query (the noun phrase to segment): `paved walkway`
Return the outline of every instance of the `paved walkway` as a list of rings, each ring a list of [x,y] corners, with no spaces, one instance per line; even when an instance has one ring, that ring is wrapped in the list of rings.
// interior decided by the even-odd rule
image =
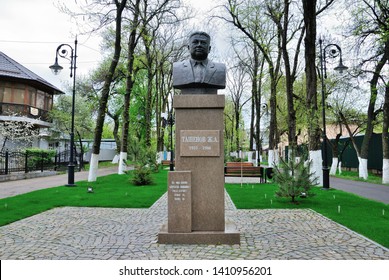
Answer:
[[[330,177],[330,187],[359,195],[359,196],[389,204],[389,186],[369,183],[365,182],[357,181],[352,181],[338,178],[334,177]]]
[[[167,221],[167,200],[165,195],[149,209],[127,209],[81,208],[71,207],[57,208],[0,228],[0,259],[40,259],[73,260],[86,259],[90,260],[149,259],[155,260],[160,259],[170,260],[175,259],[246,259],[275,259],[279,260],[290,259],[350,260],[355,259],[378,259],[389,260],[389,250],[322,216],[311,210],[236,210],[227,195],[226,198],[226,219],[234,222],[241,233],[241,245],[185,245],[157,244],[157,235],[163,223]]]
[[[237,228],[241,233],[241,245],[170,245],[157,243],[157,236],[161,227],[167,220],[167,201],[166,194],[148,209],[83,208],[71,207],[57,208],[11,224],[0,228],[0,259],[49,259],[62,260],[85,259],[91,260],[122,259],[168,259],[273,259],[316,259],[325,260],[378,259],[389,260],[389,250],[311,210],[237,210],[226,193],[226,219],[236,224]],[[56,185],[63,185],[66,180]]]
[[[44,177],[40,177],[31,179],[19,180],[3,182],[0,182],[0,199],[37,190],[42,189],[65,185],[68,181],[68,174],[62,174],[58,175]],[[117,173],[117,167],[112,167],[108,168],[101,168],[98,172],[98,176],[105,176],[111,174]],[[82,171],[80,172],[75,172],[75,182],[88,179],[88,171]]]

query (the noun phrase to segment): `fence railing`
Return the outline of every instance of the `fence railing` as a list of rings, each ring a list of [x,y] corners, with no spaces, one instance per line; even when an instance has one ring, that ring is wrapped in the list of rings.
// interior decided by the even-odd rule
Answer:
[[[11,152],[7,151],[3,152],[0,152],[0,175],[5,175],[16,172],[22,172],[26,173],[35,171],[39,171],[41,172],[49,170],[65,170],[69,163],[70,155],[70,151],[68,150],[63,152],[58,152],[53,156],[43,152],[38,154],[29,152]],[[74,161],[76,168],[80,169],[83,165],[81,153],[75,152]]]

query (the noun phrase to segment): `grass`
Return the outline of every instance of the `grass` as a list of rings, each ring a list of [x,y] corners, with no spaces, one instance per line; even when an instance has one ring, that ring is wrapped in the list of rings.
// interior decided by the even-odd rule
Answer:
[[[98,178],[97,182],[91,183],[84,181],[77,182],[75,187],[68,187],[62,186],[40,190],[8,198],[0,199],[0,226],[52,209],[56,207],[72,206],[79,207],[101,207],[124,208],[148,208],[166,192],[167,172],[162,170],[161,172],[153,174],[153,184],[148,186],[135,186],[129,181],[132,175],[119,175],[115,174]],[[87,186],[93,186],[94,193],[87,193]]]
[[[332,189],[324,191],[317,187],[311,190],[316,196],[298,200],[299,204],[290,203],[291,199],[281,198],[277,198],[274,194],[277,189],[276,184],[262,184],[260,185],[244,184],[243,188],[238,184],[227,184],[226,188],[235,204],[238,209],[311,209],[375,241],[388,248],[389,248],[389,205],[382,203],[366,199],[343,191]],[[340,205],[340,214],[338,210]]]
[[[0,226],[58,207],[72,206],[77,207],[101,207],[124,208],[148,208],[165,193],[167,188],[167,170],[163,170],[158,173],[153,173],[154,185],[136,187],[129,181],[132,175],[111,175],[99,178],[97,182],[91,183],[85,181],[77,182],[77,187],[67,187],[63,186],[40,190],[8,198],[0,199]],[[238,209],[305,209],[309,208],[389,248],[389,205],[365,199],[349,193],[333,189],[323,191],[316,187],[312,191],[316,194],[313,198],[299,199],[299,205],[290,203],[290,199],[276,198],[274,194],[277,188],[275,184],[268,183],[266,184],[244,184],[242,189],[240,184],[227,184],[226,188]],[[95,193],[87,193],[87,186],[92,186]],[[338,206],[342,207],[339,214]]]
[[[110,161],[100,161],[98,167],[99,165],[99,168],[116,167],[119,165],[117,163],[113,163]],[[90,168],[90,164],[88,163],[87,162],[84,166],[84,170],[89,170]]]

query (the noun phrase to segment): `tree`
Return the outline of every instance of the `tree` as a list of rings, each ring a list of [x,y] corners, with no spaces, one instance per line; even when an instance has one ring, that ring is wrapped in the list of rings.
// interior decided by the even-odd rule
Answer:
[[[326,84],[327,96],[328,94],[327,100],[329,104],[327,112],[331,114],[332,118],[329,123],[338,128],[338,132],[334,140],[332,142],[327,139],[332,151],[332,164],[330,170],[330,175],[335,175],[339,164],[341,164],[342,151],[339,145],[340,139],[344,134],[344,130],[346,130],[357,154],[361,153],[354,140],[354,136],[361,131],[361,128],[365,121],[366,115],[362,113],[363,104],[360,99],[361,90],[359,86],[355,86],[355,79],[345,79],[343,78],[334,80],[331,76],[331,79],[327,79]]]
[[[129,31],[127,42],[126,78],[126,87],[124,99],[124,103],[122,120],[123,122],[122,129],[121,142],[119,162],[118,170],[118,174],[125,174],[126,166],[128,147],[129,123],[130,122],[129,115],[131,96],[134,84],[135,76],[136,71],[134,67],[135,57],[135,49],[138,43],[139,37],[138,32],[140,12],[140,4],[141,0],[135,0],[130,10],[129,21],[127,25],[127,28]]]
[[[384,184],[388,184],[389,182],[389,88],[388,84],[386,84],[385,89],[385,93],[383,111],[383,117],[382,138],[383,160],[383,170],[382,183]]]
[[[233,25],[245,35],[250,40],[256,45],[261,52],[265,61],[266,61],[270,78],[270,97],[269,101],[270,107],[270,114],[269,149],[269,165],[272,166],[278,161],[277,158],[278,153],[276,149],[278,144],[277,119],[276,117],[277,107],[277,86],[280,76],[281,56],[280,43],[281,41],[280,34],[274,31],[267,21],[263,17],[259,18],[256,16],[263,13],[261,1],[250,1],[240,2],[236,0],[228,0],[226,5],[223,6],[228,15],[228,18],[220,17],[225,21]],[[256,32],[259,28],[260,32]]]
[[[270,18],[276,26],[277,30],[280,35],[280,41],[285,73],[285,85],[287,105],[288,133],[288,137],[289,151],[293,153],[297,145],[296,132],[296,112],[294,102],[295,97],[294,92],[294,88],[293,86],[297,76],[297,70],[299,54],[302,41],[305,29],[302,21],[297,21],[295,26],[292,27],[292,17],[289,12],[292,1],[284,0],[282,5],[282,1],[271,2],[267,3],[267,12]],[[289,47],[292,44],[296,47],[292,48],[295,50],[294,54],[294,58],[291,62],[290,55],[291,51]],[[298,35],[299,32],[300,34],[296,41],[294,37]]]
[[[130,30],[127,48],[127,84],[126,91],[123,114],[123,123],[119,169],[118,174],[124,174],[124,163],[127,158],[129,125],[129,112],[131,96],[134,85],[136,71],[134,63],[136,51],[139,41],[143,42],[142,53],[139,57],[139,63],[142,63],[147,73],[147,80],[144,117],[145,117],[146,134],[145,145],[149,147],[151,144],[151,128],[154,103],[155,103],[155,94],[156,60],[157,53],[153,51],[155,44],[155,36],[163,21],[168,19],[170,14],[174,16],[175,11],[179,6],[180,0],[157,0],[153,1],[141,0],[136,0],[131,10],[133,14],[128,25]]]
[[[276,196],[281,197],[290,197],[292,203],[296,203],[296,198],[300,196],[306,197],[313,195],[310,191],[311,186],[313,185],[316,180],[313,176],[314,174],[310,172],[309,168],[309,164],[305,165],[305,160],[298,161],[293,157],[287,162],[281,158],[281,162],[280,167],[276,166],[275,169],[273,179],[279,187],[279,189],[276,193]]]
[[[362,52],[366,58],[362,60],[359,67],[362,73],[366,75],[370,75],[370,96],[367,111],[367,116],[365,134],[361,147],[359,159],[359,177],[367,179],[368,175],[367,168],[367,163],[370,140],[376,123],[377,115],[381,112],[382,108],[376,109],[376,103],[380,87],[384,91],[386,96],[386,90],[388,79],[383,73],[387,67],[386,67],[389,57],[389,4],[387,1],[375,0],[362,0],[352,3],[355,7],[353,10],[353,23],[351,26],[351,33],[357,36],[357,40],[356,49]],[[389,164],[385,156],[383,164]],[[384,166],[383,170],[389,172],[389,168]],[[388,155],[389,151],[384,150],[384,154]],[[385,137],[387,131],[385,131],[382,136]],[[385,174],[383,178],[389,176]],[[384,149],[389,147],[383,146]]]
[[[231,151],[236,151],[240,148],[236,146],[235,145],[235,127],[234,109],[234,105],[232,101],[229,96],[227,96],[226,101],[224,112],[224,137],[225,147],[226,153],[229,155]]]
[[[111,91],[111,84],[114,79],[115,71],[120,60],[121,48],[122,26],[123,12],[125,9],[127,4],[127,0],[116,0],[111,1],[95,0],[87,2],[83,5],[79,5],[80,12],[72,12],[63,5],[62,10],[76,18],[80,19],[85,24],[80,24],[81,28],[86,29],[85,33],[94,33],[99,30],[103,30],[110,27],[113,22],[115,32],[114,47],[108,69],[105,73],[104,80],[100,95],[95,127],[94,136],[88,181],[96,181],[97,177],[98,164],[99,160],[100,148],[105,118],[108,105],[108,101]],[[84,20],[87,16],[88,21],[86,25]]]
[[[262,111],[263,107],[267,109],[266,103],[262,103],[263,97],[263,91],[262,91],[264,80],[264,68],[265,62],[256,44],[251,41],[244,38],[232,36],[231,38],[235,56],[238,60],[238,64],[245,69],[251,80],[251,110],[250,127],[249,150],[253,150],[255,141],[257,151],[262,152],[262,144],[260,134],[260,122],[263,114]],[[254,34],[260,31],[257,27],[253,30]]]
[[[303,8],[303,14],[305,30],[305,36],[304,40],[305,50],[305,65],[306,87],[306,105],[308,124],[309,157],[312,163],[312,171],[318,178],[318,184],[323,185],[323,178],[321,170],[322,168],[322,159],[320,145],[320,138],[319,112],[317,90],[316,57],[317,20],[317,16],[331,6],[334,1],[333,0],[327,1],[321,6],[317,5],[322,3],[315,0],[302,0]]]
[[[238,150],[242,145],[239,132],[240,128],[242,109],[245,104],[250,100],[243,95],[247,92],[248,77],[244,68],[241,64],[230,69],[230,75],[227,77],[228,81],[228,90],[230,94],[233,105],[234,110],[235,136],[235,145]]]
[[[113,80],[114,74],[119,61],[121,50],[122,19],[122,14],[126,6],[127,0],[121,0],[123,1],[115,0],[113,1],[115,8],[105,13],[101,14],[97,11],[103,10],[97,6],[106,4],[97,0],[85,8],[89,11],[88,15],[96,18],[99,24],[92,32],[102,28],[114,22],[115,24],[115,37],[114,50],[108,71],[106,74],[103,85],[99,102],[99,106],[94,133],[94,139],[92,151],[88,181],[96,181],[101,141],[108,100],[110,92],[110,87]],[[110,15],[113,11],[114,16]],[[84,17],[84,14],[80,15]]]
[[[75,103],[74,126],[76,134],[75,141],[78,141],[78,146],[82,155],[84,152],[82,143],[82,139],[89,138],[93,136],[93,121],[92,119],[94,110],[93,106],[94,104],[90,102],[86,98],[81,96],[77,93]],[[71,108],[72,96],[68,95],[60,95],[54,104],[53,108],[50,112],[50,117],[52,118],[53,126],[50,130],[52,131],[52,137],[61,137],[65,131],[70,133],[71,121]],[[61,135],[56,135],[59,133]]]

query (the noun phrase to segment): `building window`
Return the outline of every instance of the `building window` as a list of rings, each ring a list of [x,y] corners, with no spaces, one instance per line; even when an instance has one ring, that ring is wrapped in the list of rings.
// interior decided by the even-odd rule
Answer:
[[[9,87],[5,87],[4,90],[3,102],[6,103],[12,103],[12,88]]]
[[[15,88],[13,94],[13,102],[11,103],[20,104],[25,104],[25,89]]]
[[[29,105],[33,107],[36,107],[36,89],[30,87],[29,90]]]
[[[37,92],[36,101],[36,107],[40,109],[45,109],[45,93],[41,91],[39,91]]]
[[[39,90],[27,85],[14,83],[4,82],[0,82],[0,102],[4,103],[8,103],[24,105],[29,105],[29,106],[48,111],[52,108],[53,99],[52,95],[43,91]]]
[[[52,109],[52,105],[53,101],[52,96],[48,94],[46,94],[46,110],[48,111]]]

